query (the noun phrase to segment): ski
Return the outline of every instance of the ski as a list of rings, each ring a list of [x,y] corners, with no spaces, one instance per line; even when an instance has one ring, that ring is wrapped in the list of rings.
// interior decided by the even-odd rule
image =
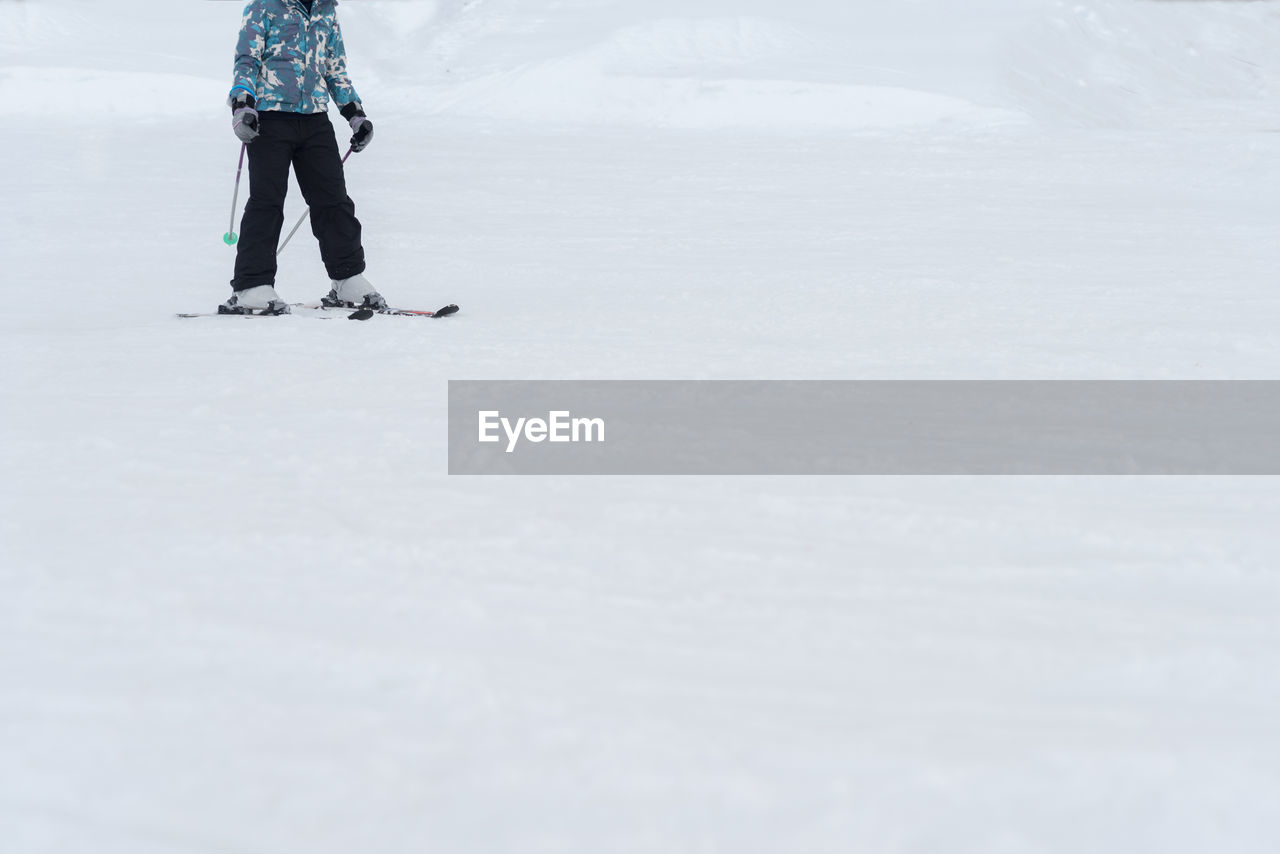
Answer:
[[[318,311],[300,311],[293,310],[289,313],[281,314],[268,312],[264,310],[246,310],[236,313],[216,311],[208,312],[187,312],[175,314],[179,318],[204,318],[208,317],[241,318],[286,317],[291,316],[312,317],[316,319],[326,320],[335,319],[339,315]],[[353,319],[364,320],[373,317],[371,313],[365,316],[353,318]]]
[[[459,312],[460,308],[455,304],[450,304],[433,311],[396,308],[376,309],[363,308],[358,310],[349,307],[327,306],[320,303],[297,303],[291,307],[309,310],[336,311],[355,311],[359,313],[368,312],[379,315],[435,318],[443,318]]]
[[[362,321],[370,319],[376,314],[380,315],[433,318],[444,318],[456,313],[461,309],[455,304],[450,304],[434,311],[393,308],[381,309],[335,307],[318,304],[305,304],[299,303],[290,305],[292,310],[290,314],[272,314],[262,310],[249,310],[242,313],[206,312],[177,313],[178,318],[227,317],[249,318],[299,316],[307,316],[319,319],[334,319],[344,312],[347,319]]]

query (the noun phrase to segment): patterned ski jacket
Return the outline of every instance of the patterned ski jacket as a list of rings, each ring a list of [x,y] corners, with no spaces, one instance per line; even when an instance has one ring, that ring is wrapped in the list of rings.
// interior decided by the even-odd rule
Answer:
[[[310,114],[327,112],[330,95],[340,107],[360,100],[348,76],[345,49],[337,18],[337,0],[314,0],[309,14],[302,0],[251,0],[246,7],[237,47],[232,98],[239,89],[249,92],[257,101],[256,109]]]

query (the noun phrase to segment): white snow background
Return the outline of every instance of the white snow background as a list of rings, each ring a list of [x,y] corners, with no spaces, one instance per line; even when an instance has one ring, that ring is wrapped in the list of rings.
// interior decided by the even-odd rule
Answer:
[[[175,319],[224,300],[234,252],[223,245],[238,149],[224,104],[241,4],[190,0],[0,0],[0,103],[5,104],[0,253],[8,297],[0,328],[0,849],[7,854],[466,852],[1275,852],[1280,845],[1280,486],[1268,478],[447,478],[447,379],[1279,378],[1280,7],[1269,2],[958,0],[351,0],[340,7],[354,76],[378,135],[347,167],[376,285],[399,306],[463,305],[453,320]],[[282,257],[281,295],[309,301],[328,285],[306,229]]]

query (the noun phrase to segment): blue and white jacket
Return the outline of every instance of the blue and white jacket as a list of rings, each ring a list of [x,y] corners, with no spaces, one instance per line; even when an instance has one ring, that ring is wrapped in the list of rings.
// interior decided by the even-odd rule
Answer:
[[[302,0],[251,0],[245,9],[237,49],[231,98],[242,89],[255,97],[257,109],[309,114],[327,112],[330,96],[340,107],[360,101],[348,75],[345,48],[336,13],[337,0],[314,0],[309,14]]]

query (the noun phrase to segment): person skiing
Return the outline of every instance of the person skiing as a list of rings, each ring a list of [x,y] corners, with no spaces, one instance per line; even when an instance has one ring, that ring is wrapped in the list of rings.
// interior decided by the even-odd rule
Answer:
[[[277,246],[284,221],[284,205],[291,165],[310,212],[311,223],[331,284],[324,305],[379,309],[388,307],[385,300],[363,275],[366,267],[360,224],[346,188],[343,162],[327,111],[331,97],[352,129],[351,149],[359,153],[369,145],[374,131],[348,74],[345,48],[337,16],[337,0],[251,0],[245,9],[236,52],[233,87],[228,97],[234,134],[248,146],[250,192],[241,225],[230,298],[219,309],[220,313],[288,314],[289,306],[275,292]]]

